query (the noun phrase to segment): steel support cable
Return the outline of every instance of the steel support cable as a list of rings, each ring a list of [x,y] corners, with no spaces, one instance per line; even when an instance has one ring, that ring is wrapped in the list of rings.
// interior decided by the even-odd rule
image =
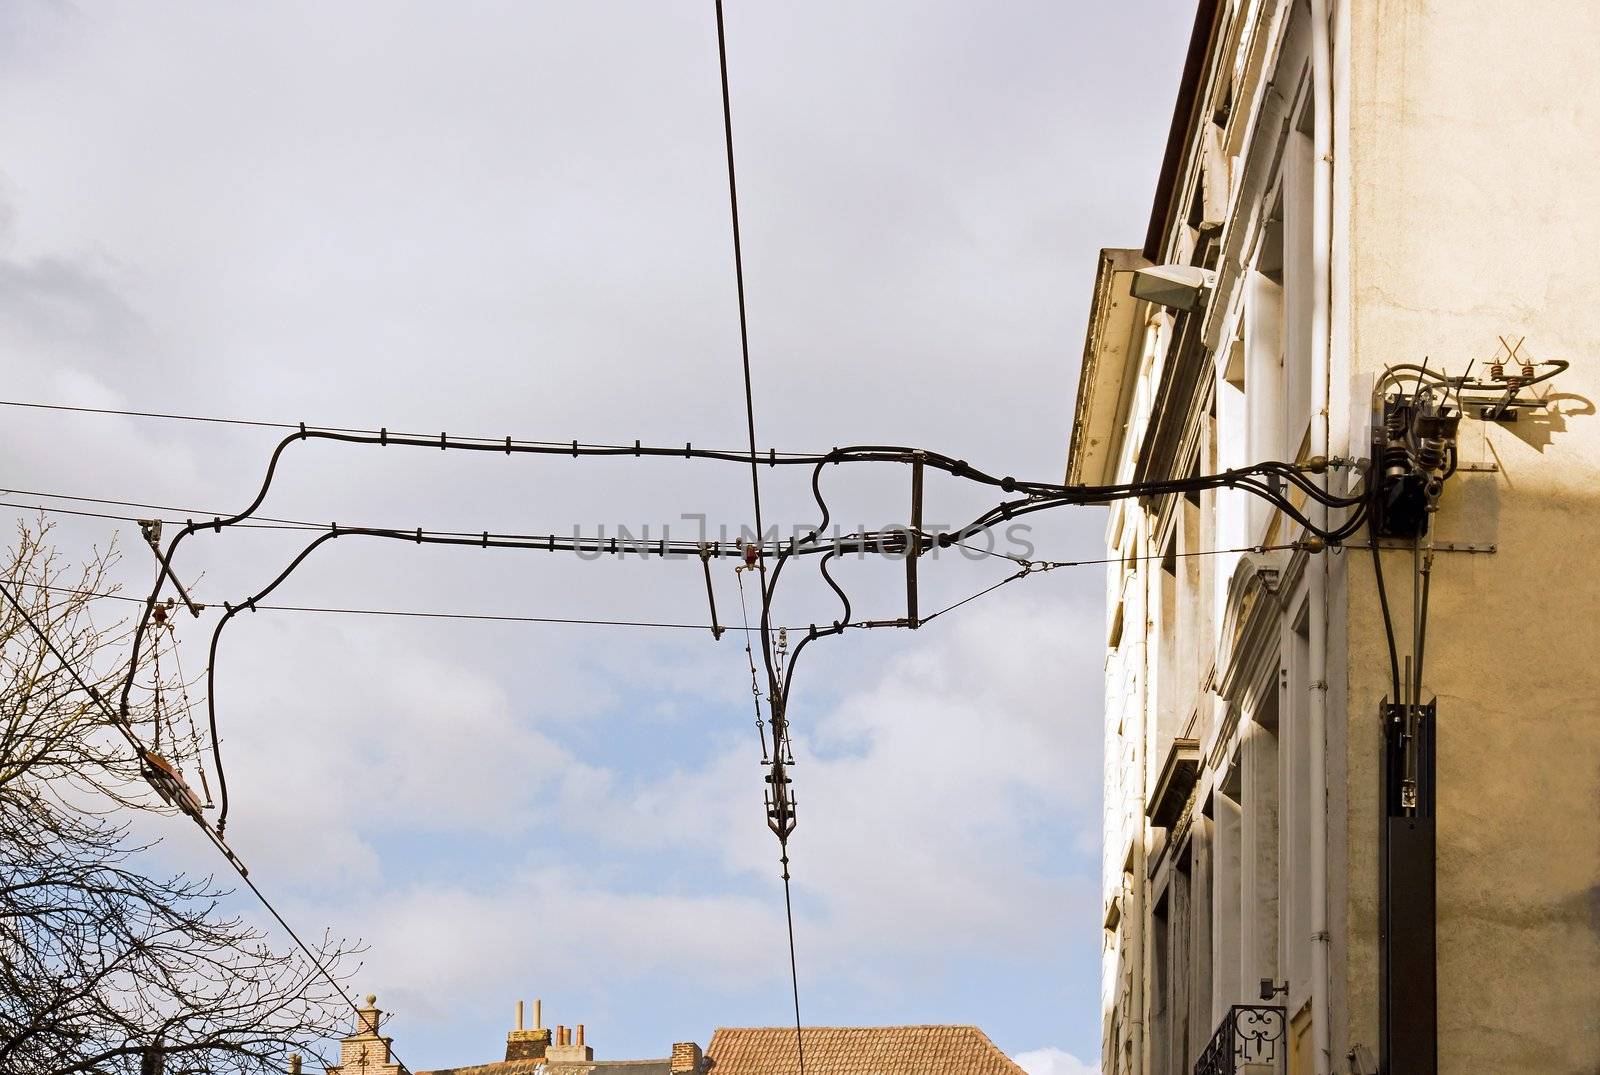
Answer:
[[[787,719],[778,698],[778,674],[774,667],[770,639],[770,603],[764,552],[765,534],[761,508],[759,470],[755,459],[756,443],[752,380],[738,204],[723,0],[715,0],[716,28],[737,295],[741,351],[757,547],[756,560],[762,590],[761,643],[769,684],[768,718],[773,731],[772,790],[775,801],[787,793],[781,782]],[[787,848],[788,831],[779,832],[794,1009],[798,1067],[800,1075],[804,1075],[804,1053]]]
[[[22,511],[124,522],[147,522],[150,517],[90,511],[78,508],[68,508],[42,504],[29,504],[10,501],[0,501],[0,507]],[[325,528],[326,524],[303,523],[285,524],[253,520],[238,524],[241,528],[279,530],[312,530]],[[155,520],[167,525],[181,526],[193,520],[159,517]],[[36,494],[50,499],[54,494]]]
[[[1036,573],[1040,573],[1048,568],[1038,568],[1024,567],[995,583],[927,616],[922,622],[926,623],[947,613],[979,599],[1015,581]]]
[[[254,607],[255,611],[447,620],[587,626],[601,626],[703,631],[707,628],[704,623],[629,620],[567,617],[541,617],[500,614],[419,610],[271,604],[258,602]],[[146,604],[144,599],[122,594],[27,582],[14,582],[15,585],[94,599],[106,599],[141,605]],[[205,602],[205,608],[222,607],[212,602]],[[804,629],[798,626],[787,629],[798,631]]]
[[[0,593],[24,622],[40,639],[59,664],[106,716],[110,724],[125,736],[143,768],[145,751],[123,714],[112,708],[97,689],[85,681],[75,665],[62,653],[48,633],[37,623],[13,593],[9,582],[0,581]],[[198,825],[258,900],[307,958],[311,965],[353,1010],[358,1008],[357,1003],[322,960],[300,936],[248,875],[248,870],[221,838],[220,833],[214,832],[201,819],[196,818]],[[405,1068],[396,1053],[393,1058]]]
[[[763,585],[764,601],[766,572],[761,547],[765,541],[757,453],[747,311],[733,135],[724,14],[721,0],[715,0],[716,24],[721,94],[738,320],[753,506],[758,553],[756,563]],[[764,621],[762,637],[764,658],[770,680],[775,678],[770,655],[769,637]]]
[[[696,557],[703,551],[714,557],[733,558],[743,555],[743,546],[736,543],[694,541],[577,534],[571,535],[478,531],[437,530],[422,528],[359,526],[342,526],[336,523],[297,522],[292,525],[266,526],[262,528],[303,532],[329,532],[336,529],[341,536],[357,534],[389,536],[411,543],[479,546],[517,548],[529,551],[572,552],[580,554],[651,557],[672,559]],[[49,514],[62,514],[128,522],[149,521],[133,516],[81,511],[38,504],[28,504],[0,501],[0,507]],[[182,526],[194,520],[160,519],[165,523]],[[213,523],[198,524],[198,531],[213,529]],[[254,523],[246,521],[235,525],[252,528]],[[899,531],[883,531],[882,536],[892,536]],[[124,598],[142,603],[144,599]]]
[[[0,495],[36,497],[115,507],[135,508],[186,516],[182,519],[164,517],[161,521],[175,525],[183,525],[193,521],[195,517],[213,518],[221,514],[213,511],[136,501],[95,497],[47,491],[6,488],[0,490]],[[253,516],[248,525],[272,529],[315,529],[325,525],[309,521],[260,516]],[[141,517],[113,514],[99,517],[141,522]],[[44,510],[64,512],[68,509],[40,508]],[[5,505],[19,508],[26,505]]]
[[[279,430],[314,429],[327,432],[378,435],[380,430],[361,427],[320,425],[310,425],[304,422],[289,422],[157,412],[24,401],[0,400],[0,406],[51,411],[229,425]],[[545,446],[564,452],[568,450],[570,442],[524,438],[514,438],[513,443],[518,445]],[[579,447],[586,449],[608,449],[618,453],[633,451],[628,445],[606,443],[580,442]],[[389,436],[428,439],[431,434],[394,431]],[[463,439],[499,444],[504,440],[499,437],[474,436]],[[785,455],[802,453],[774,452],[780,459]]]

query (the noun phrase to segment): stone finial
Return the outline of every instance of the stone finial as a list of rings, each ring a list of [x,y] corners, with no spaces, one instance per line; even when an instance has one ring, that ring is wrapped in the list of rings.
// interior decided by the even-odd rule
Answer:
[[[366,1007],[357,1010],[357,1033],[363,1035],[377,1035],[381,1022],[381,1012],[376,1005],[377,998],[375,994],[368,994],[365,999]]]

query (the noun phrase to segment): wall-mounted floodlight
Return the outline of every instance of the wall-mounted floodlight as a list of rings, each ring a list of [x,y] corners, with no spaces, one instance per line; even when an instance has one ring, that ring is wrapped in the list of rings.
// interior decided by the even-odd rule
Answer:
[[[1190,312],[1203,309],[1214,286],[1216,277],[1216,271],[1189,265],[1162,265],[1139,269],[1134,272],[1130,290],[1133,297],[1176,310]]]

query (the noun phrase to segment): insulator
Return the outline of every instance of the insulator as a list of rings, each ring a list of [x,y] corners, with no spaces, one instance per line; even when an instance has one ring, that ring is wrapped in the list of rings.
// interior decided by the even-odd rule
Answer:
[[[1328,459],[1322,455],[1316,455],[1307,459],[1303,465],[1304,469],[1308,472],[1314,474],[1320,474],[1326,472],[1328,465]]]
[[[757,546],[753,544],[746,544],[744,551],[744,559],[746,566],[752,567],[756,565],[759,553]]]
[[[1535,369],[1533,363],[1529,362],[1525,362],[1522,366],[1522,375],[1524,380],[1530,380],[1534,378],[1535,374]]]
[[[1423,438],[1420,442],[1418,450],[1418,465],[1425,470],[1435,470],[1442,466],[1444,457],[1444,442],[1436,438]]]
[[[1385,414],[1385,431],[1389,439],[1394,440],[1404,439],[1406,427],[1406,414],[1403,408],[1395,406]]]
[[[1403,444],[1389,444],[1382,452],[1382,465],[1385,478],[1396,479],[1403,477],[1412,470],[1410,454]]]
[[[1504,363],[1499,361],[1490,362],[1490,371],[1491,379],[1497,381],[1504,381],[1505,368]]]

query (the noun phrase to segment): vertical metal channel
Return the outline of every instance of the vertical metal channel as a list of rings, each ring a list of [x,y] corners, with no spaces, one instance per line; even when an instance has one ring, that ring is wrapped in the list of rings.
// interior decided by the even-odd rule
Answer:
[[[1384,727],[1383,811],[1381,820],[1380,939],[1382,1070],[1387,1075],[1437,1075],[1437,993],[1435,759],[1436,700],[1409,712],[1405,704],[1386,704],[1381,708]],[[1412,746],[1417,784],[1415,808],[1406,807],[1402,797],[1407,775],[1407,725],[1416,730]]]
[[[922,546],[924,459],[922,452],[916,452],[912,461],[911,512],[906,559],[907,623],[912,630],[920,626],[918,599],[918,561],[923,550]]]

